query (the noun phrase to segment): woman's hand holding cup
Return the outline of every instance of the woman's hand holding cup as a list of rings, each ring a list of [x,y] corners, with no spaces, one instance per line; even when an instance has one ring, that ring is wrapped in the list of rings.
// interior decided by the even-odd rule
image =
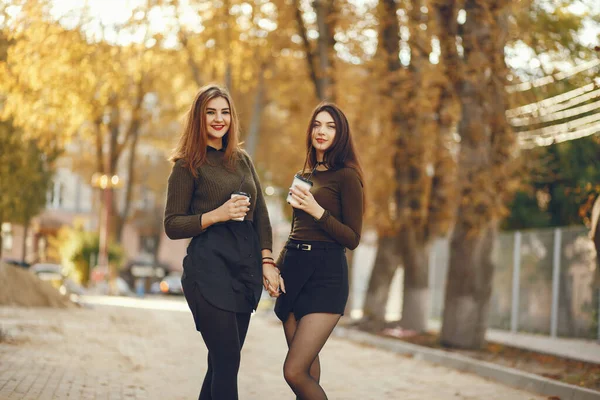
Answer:
[[[319,219],[323,214],[325,210],[317,203],[309,188],[304,187],[296,185],[292,185],[290,188],[289,195],[291,197],[292,201],[289,202],[294,208],[299,209],[304,211],[315,218],[315,219]]]
[[[239,195],[235,194],[226,202],[218,209],[219,220],[222,222],[233,220],[243,221],[249,209],[250,204],[249,197],[243,195]]]

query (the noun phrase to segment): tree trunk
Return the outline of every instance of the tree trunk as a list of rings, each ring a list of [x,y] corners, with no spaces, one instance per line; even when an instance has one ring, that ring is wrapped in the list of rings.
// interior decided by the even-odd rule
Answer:
[[[398,240],[396,236],[385,236],[381,235],[378,239],[377,253],[371,274],[363,308],[363,313],[365,322],[374,327],[383,327],[385,323],[386,307],[391,284],[392,280],[397,269],[399,267],[400,261],[396,246]]]
[[[319,65],[317,80],[317,85],[320,89],[319,92],[323,95],[322,100],[335,101],[335,96],[333,88],[333,66],[332,64],[333,60],[332,56],[334,49],[333,29],[332,25],[334,15],[333,0],[314,0],[313,4],[316,14],[317,26],[319,34],[317,45]]]
[[[600,194],[596,199],[592,208],[591,219],[591,229],[590,234],[595,247],[596,253],[596,268],[594,278],[594,287],[600,289]]]
[[[418,93],[413,96],[419,105],[410,147],[417,148],[421,146],[416,156],[421,176],[416,172],[406,174],[406,166],[398,162],[397,173],[403,180],[399,181],[399,187],[404,188],[404,192],[400,192],[397,204],[411,209],[411,217],[405,227],[400,241],[404,270],[403,307],[401,324],[403,328],[419,331],[426,331],[429,317],[429,253],[433,239],[448,232],[452,222],[455,208],[456,165],[451,154],[453,149],[449,148],[460,108],[449,77],[458,60],[456,49],[456,7],[452,5],[437,4],[426,18],[420,8],[425,3],[419,2],[412,11],[411,49],[415,48],[411,65],[411,73],[419,88]],[[430,35],[436,36],[440,39],[441,59],[437,66],[431,65],[428,60]],[[420,29],[415,29],[415,24],[426,21],[430,33],[426,34]],[[426,93],[426,99],[421,97]],[[433,171],[428,170],[433,165]]]
[[[2,217],[2,213],[0,213],[0,260],[2,259],[3,247],[3,237],[2,226],[4,222]]]
[[[254,155],[259,141],[262,113],[264,105],[264,73],[265,67],[264,65],[260,68],[257,86],[255,94],[252,117],[250,123],[246,140],[246,150],[252,158]]]
[[[223,56],[225,63],[224,79],[225,85],[229,92],[233,93],[232,67],[231,62],[231,53],[233,48],[231,40],[231,7],[230,0],[224,0],[224,9],[225,31],[225,43],[223,43],[221,47],[225,50]]]
[[[566,336],[575,336],[578,328],[575,324],[575,318],[573,314],[573,279],[569,272],[566,268],[561,268],[559,276],[559,295],[558,293],[559,301],[558,318],[561,327],[564,326],[564,330],[559,329],[558,334]],[[560,307],[560,303],[564,305],[564,307]]]
[[[111,101],[111,109],[108,133],[109,135],[108,140],[107,159],[108,161],[106,173],[111,177],[116,174],[119,159],[121,152],[119,149],[119,138],[121,119],[121,112],[117,95],[115,95],[112,103]]]
[[[203,86],[203,81],[201,77],[200,69],[195,61],[193,56],[193,52],[190,48],[188,38],[186,34],[182,32],[179,36],[180,42],[181,42],[186,55],[187,63],[189,67],[192,74],[193,79],[199,89],[199,87]]]
[[[110,179],[117,173],[117,169],[120,153],[118,149],[119,145],[119,131],[120,133],[121,112],[119,108],[117,96],[115,94],[110,115],[109,128],[108,147],[106,153],[107,162],[106,173]],[[109,225],[105,233],[106,235],[106,245],[109,247],[112,240],[117,239],[116,232],[118,217],[118,209],[116,206],[116,198],[114,190],[110,184],[103,192],[103,198],[105,214],[105,223]],[[108,264],[108,257],[106,261]]]
[[[491,259],[492,248],[497,234],[498,224],[516,187],[512,159],[514,153],[515,137],[509,126],[505,115],[507,104],[505,88],[507,68],[504,59],[504,49],[507,37],[507,14],[504,1],[491,1],[467,0],[464,8],[468,16],[463,28],[464,63],[462,71],[456,77],[462,109],[459,131],[461,138],[461,150],[459,164],[459,181],[461,185],[461,199],[451,243],[451,253],[446,288],[441,337],[442,345],[474,349],[482,348],[484,342],[494,266]]]
[[[311,46],[308,38],[306,26],[303,19],[299,0],[294,0],[295,15],[306,56],[310,77],[313,83],[317,97],[321,101],[330,101],[335,102],[334,74],[335,42],[334,36],[335,16],[334,0],[316,0],[312,3],[315,10],[319,35],[317,42],[317,47],[316,56]]]
[[[302,39],[310,78],[314,85],[316,97],[320,100],[324,100],[325,96],[321,91],[321,88],[318,83],[318,75],[314,59],[314,55],[308,37],[306,26],[304,22],[300,5],[300,0],[294,0],[295,16],[298,27],[299,34]]]
[[[194,81],[198,87],[203,86],[203,81],[201,75],[200,69],[197,62],[195,61],[193,51],[189,44],[189,37],[182,22],[180,18],[180,4],[178,0],[172,2],[175,7],[175,11],[176,17],[178,24],[178,38],[183,48],[186,58],[186,60]]]
[[[115,237],[122,241],[122,237],[124,226],[128,219],[131,206],[132,197],[135,180],[136,162],[136,152],[139,135],[139,126],[133,134],[133,138],[131,143],[129,160],[128,161],[128,178],[126,184],[126,188],[125,199],[122,214],[115,213]],[[116,210],[116,207],[112,209]]]
[[[103,137],[102,133],[103,127],[102,117],[98,117],[95,123],[95,140],[96,172],[103,174],[105,170],[105,167],[103,155]]]
[[[492,248],[497,234],[497,223],[491,222],[477,235],[470,234],[464,225],[457,226],[452,236],[450,262],[446,287],[441,336],[441,343],[446,346],[473,349],[479,349],[484,345],[494,266],[491,259]]]
[[[152,259],[154,264],[156,265],[159,261],[159,251],[161,243],[162,237],[162,233],[160,230],[159,232],[153,235],[155,243],[155,245],[152,252]]]
[[[26,258],[27,254],[27,239],[29,231],[30,224],[30,220],[28,218],[23,225],[23,229],[24,229],[23,233],[21,257],[21,263],[25,263]]]
[[[429,245],[418,242],[414,236],[414,230],[403,234],[398,242],[400,246],[404,270],[403,297],[402,314],[400,325],[404,328],[422,332],[427,330],[427,324],[429,316],[429,267],[428,263],[429,259]]]

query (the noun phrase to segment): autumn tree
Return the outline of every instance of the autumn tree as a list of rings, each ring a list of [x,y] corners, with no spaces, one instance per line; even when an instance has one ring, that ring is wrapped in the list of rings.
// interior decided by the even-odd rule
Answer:
[[[284,29],[276,29],[283,13],[278,8],[278,2],[264,1],[253,3],[232,0],[217,4],[213,7],[206,7],[206,2],[194,1],[184,4],[177,0],[163,1],[163,8],[173,9],[175,16],[172,31],[178,40],[178,48],[183,56],[190,77],[196,90],[205,83],[214,82],[224,84],[232,94],[239,112],[245,149],[253,156],[256,152],[263,128],[264,111],[269,102],[269,92],[273,90],[272,79],[277,55],[281,46],[281,38],[285,36]],[[193,18],[197,23],[191,24]]]
[[[600,142],[592,136],[556,143],[547,140],[568,130],[570,138],[579,137],[581,132],[594,133],[594,123],[600,116],[599,94],[592,82],[600,70],[600,62],[595,51],[583,39],[582,28],[597,14],[589,2],[580,2],[583,12],[573,12],[569,1],[555,2],[550,8],[538,1],[529,0],[516,9],[510,28],[507,62],[514,65],[508,77],[511,81],[507,87],[511,108],[508,112],[510,122],[524,146],[525,161],[521,170],[522,184],[510,206],[510,213],[501,225],[503,229],[521,229],[578,224],[582,222],[580,207],[590,207],[598,191],[594,188],[599,179]],[[528,63],[523,63],[516,49],[530,52],[532,56]],[[570,97],[568,101],[557,101],[561,95]],[[538,147],[535,140],[541,137],[545,137]],[[582,91],[581,95],[568,96],[578,91]]]
[[[25,261],[26,256],[25,245],[28,231],[32,218],[36,216],[46,207],[46,196],[52,181],[54,161],[59,154],[57,150],[46,146],[42,149],[34,139],[22,141],[22,132],[9,121],[0,121],[0,194],[0,226],[5,222],[22,225],[24,229],[23,237],[22,260]],[[0,235],[0,257],[2,250],[2,239]]]
[[[491,259],[491,250],[497,235],[501,218],[506,214],[508,203],[517,186],[514,176],[515,135],[509,125],[505,114],[508,107],[505,85],[508,71],[504,57],[504,51],[508,35],[507,19],[511,10],[509,1],[492,1],[466,0],[464,7],[467,16],[462,31],[463,62],[455,82],[462,107],[459,131],[461,142],[459,161],[460,202],[456,221],[451,239],[451,253],[445,295],[441,341],[444,345],[468,348],[480,348],[484,342],[494,265]]]
[[[386,227],[380,224],[378,250],[365,304],[365,313],[368,323],[380,326],[383,322],[390,283],[400,261],[404,268],[403,304],[401,326],[423,332],[427,326],[429,297],[428,286],[428,268],[429,250],[433,240],[447,232],[452,221],[454,200],[455,164],[452,152],[456,151],[453,137],[458,115],[458,106],[451,81],[448,76],[456,63],[456,48],[447,44],[454,41],[456,29],[453,25],[458,11],[454,8],[439,10],[433,4],[423,1],[404,2],[382,1],[380,5],[380,51],[383,61],[383,99],[389,110],[387,127],[393,134],[390,143],[394,150],[393,162],[394,180],[391,197],[381,196],[380,209],[391,209]],[[400,42],[410,49],[410,61],[403,67],[400,63]],[[431,62],[432,43],[440,43],[436,63]],[[403,41],[400,35],[401,30],[397,15],[403,15],[402,21],[408,37]]]
[[[521,172],[540,174],[552,184],[562,174],[569,174],[567,170],[555,174],[549,173],[547,162],[556,163],[557,157],[538,156],[547,152],[533,147],[553,144],[552,131],[557,133],[556,140],[566,140],[575,133],[569,128],[585,125],[563,121],[576,119],[576,101],[560,105],[560,92],[565,92],[573,80],[584,79],[586,74],[567,79],[572,73],[559,73],[551,67],[555,61],[570,62],[574,68],[591,54],[577,39],[582,17],[568,12],[569,2],[555,2],[552,6],[536,1],[520,2],[518,9],[512,1],[486,2],[466,1],[464,8],[466,17],[461,36],[462,65],[455,80],[463,108],[459,130],[461,141],[460,166],[461,200],[458,212],[458,219],[452,236],[450,266],[447,281],[441,340],[445,345],[478,349],[483,344],[494,266],[490,258],[500,222],[508,213],[508,206],[515,191],[523,187],[522,180],[526,175]],[[529,66],[537,64],[538,68],[515,66],[509,72],[505,60],[511,61],[511,55],[518,61],[518,54],[529,50],[534,54]],[[571,141],[560,148],[578,148],[577,143]],[[565,112],[551,113],[556,107]],[[550,146],[549,153],[560,147]],[[533,159],[536,168],[531,169]],[[579,72],[587,68],[578,67]]]
[[[0,224],[8,221],[17,205],[18,200],[17,190],[19,186],[18,177],[14,174],[15,168],[20,164],[21,158],[20,145],[17,131],[10,122],[2,121],[0,125],[0,190],[2,194],[0,197]],[[0,235],[0,256],[3,249],[2,242],[2,235]]]
[[[294,0],[293,4],[296,22],[304,50],[306,63],[315,91],[316,97],[321,101],[325,100],[336,101],[335,78],[335,52],[334,48],[335,44],[335,35],[337,12],[335,7],[340,7],[335,0],[313,0],[312,5],[313,11],[316,16],[315,22],[317,35],[316,44],[311,41],[309,37],[309,31],[310,27],[305,20],[306,9],[301,1]]]
[[[0,194],[0,227],[5,222],[20,224],[24,226],[22,256],[22,262],[26,257],[26,240],[31,219],[44,209],[46,202],[46,195],[51,183],[53,172],[53,163],[58,155],[60,150],[55,147],[56,142],[51,140],[42,148],[35,139],[22,140],[23,132],[14,125],[11,119],[0,121]],[[0,62],[6,62],[8,48],[11,44],[5,32],[0,29]],[[4,109],[5,95],[0,91],[0,110]],[[3,249],[1,234],[0,236],[0,258]]]
[[[150,32],[148,16],[152,6],[145,4],[133,10],[132,17],[120,26],[103,26],[99,34],[86,28],[90,18],[86,9],[82,9],[77,25],[69,27],[49,15],[49,3],[31,0],[23,10],[21,18],[14,23],[11,39],[15,42],[10,48],[4,70],[3,89],[8,94],[4,113],[14,118],[16,124],[23,127],[29,135],[45,140],[51,135],[63,145],[68,142],[88,143],[76,157],[89,157],[93,160],[93,171],[112,176],[123,170],[126,176],[122,207],[113,219],[115,236],[120,237],[124,224],[129,217],[136,179],[136,156],[140,143],[153,133],[144,128],[156,113],[148,95],[161,85],[171,86],[172,81],[163,68],[171,54],[162,48],[162,36]],[[119,42],[119,38],[134,34],[141,35],[141,42]],[[116,36],[116,43],[108,40]]]

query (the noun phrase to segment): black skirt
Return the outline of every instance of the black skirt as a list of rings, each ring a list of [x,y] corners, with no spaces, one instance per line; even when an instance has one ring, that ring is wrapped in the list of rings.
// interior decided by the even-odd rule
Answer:
[[[292,312],[297,320],[310,313],[330,313],[343,315],[349,293],[348,274],[348,267],[344,247],[336,243],[299,241],[289,239],[285,246],[281,266],[281,274],[284,280],[286,291],[278,297],[275,307],[275,314],[284,323]]]
[[[184,294],[193,314],[195,309],[195,304],[194,288],[198,291],[208,302],[217,308],[232,312],[249,313],[256,309],[262,292],[262,279],[261,252],[258,236],[251,221],[230,221],[223,224],[213,225],[200,235],[193,238],[187,248],[187,254],[183,261],[183,270],[182,283]]]

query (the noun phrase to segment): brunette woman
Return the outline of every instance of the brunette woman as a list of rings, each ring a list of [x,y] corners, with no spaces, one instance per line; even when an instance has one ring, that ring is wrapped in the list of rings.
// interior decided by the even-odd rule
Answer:
[[[336,105],[324,103],[318,106],[311,117],[306,137],[307,155],[304,168],[290,190],[288,202],[294,207],[291,234],[278,260],[286,291],[278,297],[275,308],[276,315],[282,322],[289,349],[284,364],[284,378],[298,398],[305,400],[318,400],[328,398],[319,383],[320,375],[319,353],[342,315],[348,298],[348,268],[345,253],[346,248],[353,249],[358,246],[361,234],[364,204],[363,176],[346,116]]]
[[[228,400],[238,399],[237,376],[240,363],[240,354],[248,328],[251,312],[256,309],[262,290],[262,283],[273,296],[279,292],[279,272],[271,262],[272,233],[268,214],[257,173],[249,156],[238,146],[238,121],[233,102],[227,91],[215,85],[209,85],[201,89],[192,103],[182,135],[171,159],[174,163],[169,179],[164,220],[165,233],[172,239],[192,238],[183,261],[182,283],[185,296],[197,327],[208,349],[208,367],[198,399]]]

